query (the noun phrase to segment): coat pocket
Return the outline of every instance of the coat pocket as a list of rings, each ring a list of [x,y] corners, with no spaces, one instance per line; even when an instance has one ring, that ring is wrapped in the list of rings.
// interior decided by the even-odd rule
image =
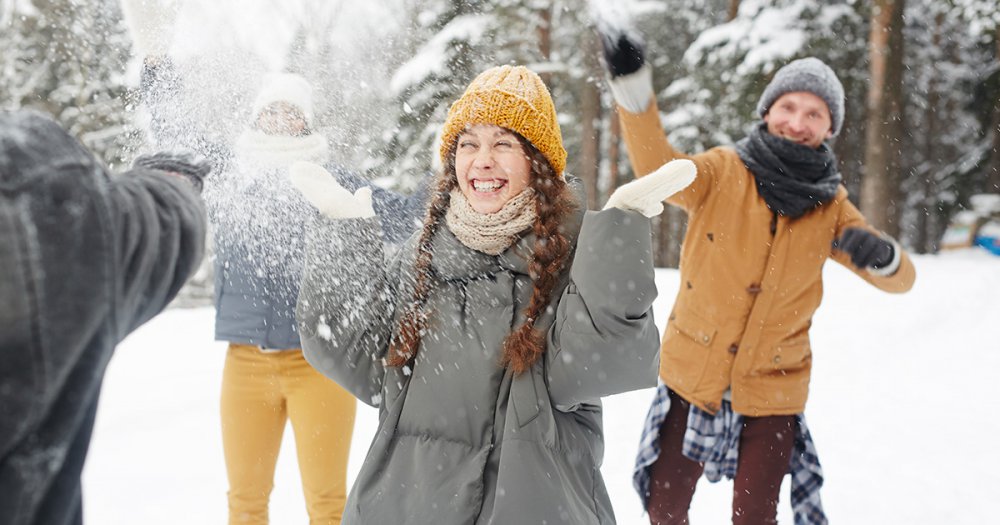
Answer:
[[[811,346],[809,340],[799,339],[776,344],[769,349],[761,352],[755,360],[755,371],[764,374],[778,372],[789,372],[802,369],[811,362]]]
[[[672,315],[665,334],[661,352],[661,376],[676,388],[693,392],[699,385],[711,359],[712,347],[717,340],[718,330],[716,324],[688,311],[678,310]]]
[[[679,332],[701,346],[710,347],[715,339],[718,331],[714,324],[708,322],[696,316],[688,314],[676,315],[672,320],[671,325]]]

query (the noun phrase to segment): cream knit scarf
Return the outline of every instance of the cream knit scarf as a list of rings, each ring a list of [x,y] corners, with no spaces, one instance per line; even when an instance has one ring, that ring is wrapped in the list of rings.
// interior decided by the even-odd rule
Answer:
[[[322,164],[328,162],[328,147],[326,137],[318,133],[301,136],[271,135],[252,129],[248,129],[237,139],[235,151],[242,168],[251,170],[258,169],[267,170],[271,169],[286,168],[296,161],[306,161]]]
[[[534,190],[528,187],[510,200],[497,212],[489,214],[482,214],[473,209],[461,191],[457,188],[451,191],[450,205],[446,215],[446,224],[460,242],[471,249],[491,255],[499,255],[514,243],[519,233],[533,225],[537,215],[535,207]]]

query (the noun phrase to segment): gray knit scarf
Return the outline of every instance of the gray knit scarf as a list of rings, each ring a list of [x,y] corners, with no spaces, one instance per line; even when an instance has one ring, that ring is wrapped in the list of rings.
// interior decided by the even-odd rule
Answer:
[[[475,211],[459,189],[454,189],[451,193],[450,205],[446,213],[446,224],[460,242],[471,249],[491,255],[499,255],[513,244],[519,234],[533,224],[537,215],[534,203],[534,189],[527,188],[507,202],[501,209],[494,213],[484,214]]]
[[[832,200],[842,179],[837,167],[836,157],[827,144],[814,148],[794,143],[771,134],[766,130],[766,123],[760,122],[747,137],[736,144],[736,151],[755,178],[758,191],[771,211],[792,218],[798,218],[815,208]]]

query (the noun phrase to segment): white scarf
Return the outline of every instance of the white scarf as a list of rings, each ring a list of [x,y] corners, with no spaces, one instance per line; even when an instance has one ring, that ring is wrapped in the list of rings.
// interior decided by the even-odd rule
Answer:
[[[307,161],[325,165],[328,159],[328,146],[326,137],[322,134],[314,133],[302,136],[270,135],[256,129],[248,129],[241,134],[236,143],[235,151],[238,162],[242,170],[246,171],[267,170],[285,168],[297,161]]]
[[[491,255],[499,255],[514,243],[519,233],[533,225],[537,216],[533,189],[527,188],[507,202],[496,213],[484,214],[475,211],[459,189],[452,190],[450,204],[446,214],[446,222],[450,230],[462,244],[474,250]]]

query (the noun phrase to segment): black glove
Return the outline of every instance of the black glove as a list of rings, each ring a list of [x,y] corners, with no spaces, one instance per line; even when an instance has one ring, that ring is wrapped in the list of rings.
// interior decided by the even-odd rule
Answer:
[[[210,162],[204,157],[190,150],[179,149],[177,150],[163,151],[151,154],[142,155],[136,158],[133,164],[133,168],[143,168],[161,171],[183,176],[200,192],[202,190],[204,178],[208,175],[212,167]]]
[[[833,248],[849,254],[854,265],[859,268],[869,268],[880,269],[889,265],[894,257],[894,247],[892,243],[866,230],[858,228],[847,228],[839,239],[833,240]]]
[[[644,65],[644,45],[635,35],[631,36],[626,32],[617,32],[613,34],[601,31],[600,35],[606,63],[609,72],[612,78],[616,78],[634,73]]]

